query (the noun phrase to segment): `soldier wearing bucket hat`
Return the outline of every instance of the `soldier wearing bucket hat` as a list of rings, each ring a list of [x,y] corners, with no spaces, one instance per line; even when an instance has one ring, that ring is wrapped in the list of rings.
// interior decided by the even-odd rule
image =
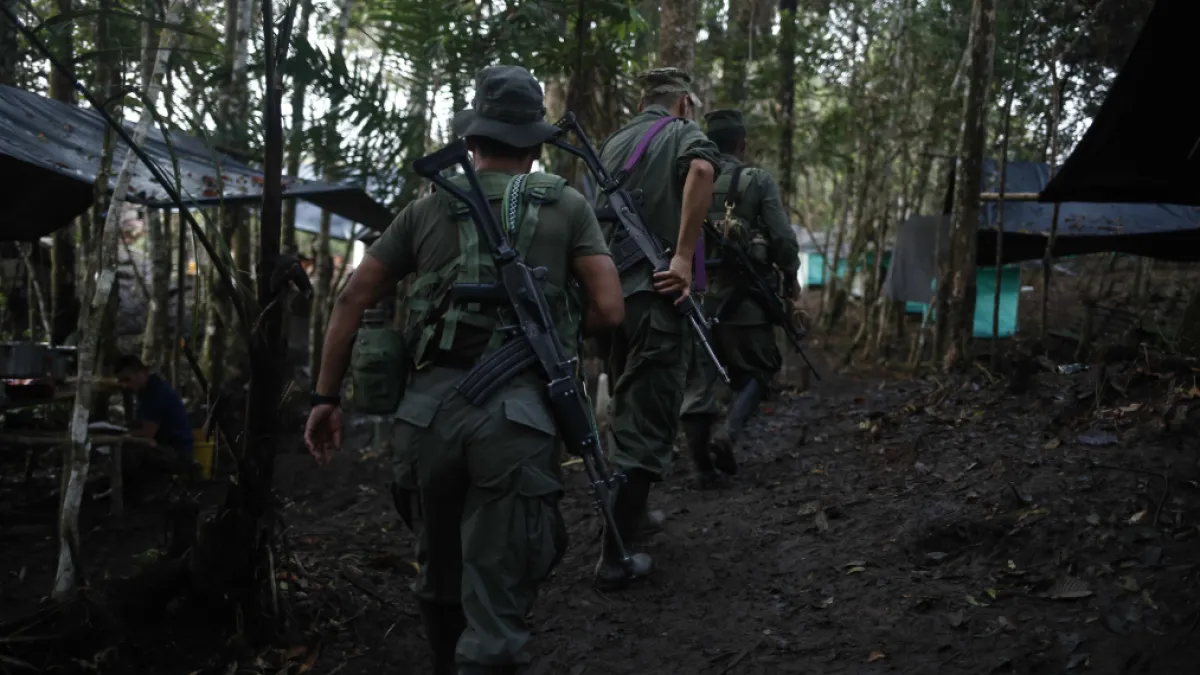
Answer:
[[[673,252],[669,270],[655,274],[644,262],[627,269],[621,278],[627,306],[625,320],[612,337],[609,353],[610,381],[615,384],[611,405],[609,447],[613,461],[628,478],[619,491],[614,506],[618,532],[627,543],[662,529],[663,514],[647,509],[650,486],[669,477],[692,340],[686,321],[669,299],[673,292],[691,292],[693,258],[711,199],[712,181],[718,170],[718,149],[692,120],[697,103],[688,73],[676,68],[660,68],[643,73],[639,78],[642,89],[639,114],[604,142],[600,159],[612,174],[625,176],[625,186],[640,202],[645,224]],[[622,566],[607,536],[594,578],[598,587],[611,590],[625,586],[631,579]],[[606,223],[611,247],[622,232],[618,224]],[[650,569],[636,569],[632,577],[645,576]]]
[[[733,447],[749,417],[756,411],[776,373],[782,368],[782,357],[776,342],[775,327],[762,307],[747,297],[746,281],[731,270],[716,267],[711,271],[705,305],[706,314],[719,320],[713,331],[713,340],[722,361],[728,366],[733,393],[724,424],[714,426],[719,412],[717,372],[705,358],[692,358],[682,412],[682,425],[701,489],[720,485],[718,470],[727,475],[737,471]],[[744,165],[747,132],[741,111],[721,108],[705,115],[708,136],[720,149],[721,176],[715,181],[709,220],[744,248],[759,267],[756,273],[770,280],[778,272],[782,275],[785,299],[795,296],[799,246],[782,204],[778,188],[768,171]],[[716,258],[724,257],[720,251],[709,251]]]
[[[413,371],[395,409],[394,468],[398,506],[416,512],[419,570],[414,588],[433,655],[434,675],[508,675],[530,661],[528,616],[537,591],[566,550],[566,530],[558,507],[562,491],[560,438],[545,399],[544,384],[533,370],[517,377],[479,407],[471,404],[454,389],[470,368],[500,345],[510,318],[502,305],[456,303],[446,292],[455,283],[493,283],[498,279],[489,251],[478,243],[476,231],[462,203],[439,191],[409,204],[370,250],[337,303],[330,321],[317,391],[324,404],[314,407],[305,436],[320,463],[328,462],[340,436],[340,415],[328,399],[339,391],[360,315],[411,272],[416,275],[408,294],[407,354]],[[624,310],[619,278],[590,204],[560,177],[529,171],[541,147],[557,130],[545,121],[542,89],[527,70],[514,66],[495,66],[479,72],[473,106],[454,115],[454,131],[467,139],[481,184],[498,213],[502,202],[514,205],[499,217],[528,265],[545,269],[545,290],[568,354],[575,353],[581,327],[604,330],[620,323]]]

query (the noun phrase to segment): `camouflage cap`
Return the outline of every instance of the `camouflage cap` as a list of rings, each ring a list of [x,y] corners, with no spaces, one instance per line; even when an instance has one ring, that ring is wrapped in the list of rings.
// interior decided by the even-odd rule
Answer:
[[[672,93],[687,94],[695,106],[700,102],[692,90],[692,76],[683,69],[672,67],[665,67],[645,71],[637,77],[642,86],[643,97],[652,97]]]
[[[741,111],[734,109],[718,109],[705,114],[706,129],[707,133],[717,132],[729,129],[745,129],[744,119]]]

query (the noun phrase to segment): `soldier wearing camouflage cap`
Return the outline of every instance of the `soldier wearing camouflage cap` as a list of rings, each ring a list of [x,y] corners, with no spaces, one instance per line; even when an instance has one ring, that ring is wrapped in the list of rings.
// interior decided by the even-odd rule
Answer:
[[[643,73],[639,79],[642,89],[638,115],[607,139],[601,149],[601,161],[613,175],[624,176],[624,187],[638,199],[646,226],[673,252],[669,270],[654,274],[645,261],[629,268],[621,275],[626,304],[625,320],[612,337],[608,366],[612,384],[611,427],[608,445],[614,463],[626,474],[628,480],[619,490],[614,508],[618,531],[626,543],[661,529],[663,514],[646,509],[651,485],[669,476],[692,340],[688,324],[670,300],[671,293],[691,293],[693,258],[711,198],[712,182],[718,170],[718,150],[692,119],[698,102],[691,88],[691,76],[678,68],[661,68]],[[615,589],[649,573],[650,568],[635,568],[630,575],[622,566],[607,536],[596,572],[596,584],[603,589]],[[622,227],[612,221],[603,224],[615,257],[621,249]]]
[[[783,362],[776,340],[775,330],[763,308],[748,297],[745,278],[728,269],[712,268],[705,303],[706,315],[719,321],[713,329],[713,341],[721,361],[728,367],[733,394],[724,423],[713,429],[720,409],[716,397],[718,376],[708,359],[692,358],[682,412],[682,424],[701,489],[720,485],[719,472],[730,475],[738,470],[733,447],[749,417],[754,413]],[[759,267],[755,272],[768,280],[781,273],[784,299],[796,297],[799,244],[781,201],[778,187],[767,170],[745,166],[747,132],[741,111],[733,109],[714,110],[705,116],[708,137],[720,150],[721,174],[714,186],[709,221],[718,227],[730,241],[737,241]],[[724,257],[721,251],[708,251],[715,258]]]
[[[489,247],[481,243],[464,204],[439,191],[409,204],[370,250],[334,306],[305,440],[320,463],[327,463],[340,443],[341,419],[336,400],[360,317],[410,273],[417,275],[408,290],[411,377],[395,411],[396,508],[416,532],[419,569],[414,588],[433,654],[433,675],[511,675],[530,660],[527,618],[538,590],[566,550],[566,529],[558,507],[562,491],[560,437],[545,395],[545,384],[533,369],[517,376],[478,407],[457,393],[456,386],[477,362],[497,351],[513,318],[506,303],[458,303],[448,291],[456,283],[494,283],[498,279]],[[542,88],[527,69],[498,65],[479,72],[473,106],[454,115],[454,132],[467,140],[482,187],[498,214],[502,203],[514,205],[498,216],[527,265],[545,270],[545,289],[566,354],[576,354],[580,324],[593,331],[615,327],[624,316],[620,280],[590,204],[560,177],[530,171],[542,145],[559,131],[546,121]],[[576,294],[576,281],[587,297]]]

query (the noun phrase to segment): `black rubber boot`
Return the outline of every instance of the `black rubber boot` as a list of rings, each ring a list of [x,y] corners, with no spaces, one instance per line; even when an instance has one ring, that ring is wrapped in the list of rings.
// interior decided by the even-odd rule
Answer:
[[[621,559],[619,547],[607,531],[602,541],[602,552],[595,571],[595,584],[599,590],[618,590],[626,587],[634,580],[645,577],[652,571],[653,560],[647,554],[628,552],[630,559],[627,563]],[[645,513],[651,481],[649,473],[639,470],[631,470],[627,475],[626,481],[620,488],[613,503],[613,514],[619,537],[628,546]]]
[[[711,434],[716,415],[701,414],[684,416],[681,421],[684,434],[686,438],[695,471],[698,488],[703,489],[710,489],[718,486],[719,478],[714,465],[710,447]]]
[[[457,671],[455,656],[457,642],[468,625],[460,605],[446,605],[420,600],[418,606],[426,631],[433,659],[433,675],[456,675]]]
[[[725,424],[721,425],[713,436],[711,446],[714,457],[714,464],[717,469],[729,475],[737,474],[737,464],[734,455],[734,447],[748,419],[756,412],[763,397],[763,388],[757,379],[751,379],[735,396],[728,409]]]

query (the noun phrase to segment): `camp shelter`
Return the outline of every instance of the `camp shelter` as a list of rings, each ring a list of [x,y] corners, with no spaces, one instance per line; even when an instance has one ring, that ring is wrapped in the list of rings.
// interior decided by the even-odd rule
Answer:
[[[7,198],[0,206],[0,240],[32,240],[61,228],[92,206],[105,128],[104,118],[92,109],[67,104],[12,87],[0,86],[0,175],[4,176]],[[142,147],[169,177],[178,177],[184,202],[190,206],[215,206],[222,203],[260,203],[263,173],[223,153],[212,150],[208,141],[175,131],[166,133],[154,128],[147,137]],[[385,229],[393,215],[357,185],[335,185],[284,177],[284,198],[299,198],[378,231]],[[130,202],[152,207],[169,207],[173,203],[145,165],[138,161],[126,199]],[[121,165],[127,149],[119,139],[113,167]],[[116,176],[111,176],[109,190],[115,185]]]
[[[1051,182],[1040,192],[1042,202],[1113,202],[1200,205],[1200,116],[1196,113],[1193,91],[1180,76],[1195,71],[1198,60],[1193,33],[1200,22],[1200,3],[1195,0],[1157,0],[1141,31],[1135,45],[1084,136]],[[1146,256],[1173,249],[1175,259],[1200,259],[1200,232],[1195,230],[1161,233],[1146,245],[1156,251]]]
[[[998,316],[994,316],[995,308],[995,266],[982,266],[976,268],[976,302],[973,320],[973,335],[977,338],[993,338],[993,318],[999,319],[995,323],[1000,327],[995,333],[995,337],[1003,338],[1012,337],[1018,330],[1019,303],[1021,288],[1020,265],[1013,264],[1001,266],[1000,303]],[[905,302],[905,313],[922,315],[929,311],[931,320],[933,315],[928,301],[910,301]],[[936,285],[936,279],[928,293],[930,301]]]
[[[1056,234],[1053,253],[1057,257],[1106,252],[1115,252],[1166,259],[1200,259],[1200,208],[1160,203],[1102,203],[1066,202],[1059,205]],[[1025,200],[1006,200],[1002,205],[996,201],[982,201],[977,264],[995,264],[997,232],[1003,210],[1003,263],[1043,258],[1054,218],[1054,204]],[[1042,193],[1050,180],[1050,166],[1039,162],[1008,162],[1005,193]],[[989,158],[985,163],[981,191],[987,193],[999,193],[999,162]],[[1177,250],[1188,242],[1193,243],[1187,250]]]
[[[793,225],[793,230],[796,234],[800,249],[799,256],[798,279],[801,289],[818,288],[823,286],[829,264],[825,256],[832,251],[833,242],[829,239],[834,235],[830,232],[811,233],[806,229]],[[848,269],[847,257],[850,249],[848,238],[843,244],[838,264],[838,278],[846,278]]]

